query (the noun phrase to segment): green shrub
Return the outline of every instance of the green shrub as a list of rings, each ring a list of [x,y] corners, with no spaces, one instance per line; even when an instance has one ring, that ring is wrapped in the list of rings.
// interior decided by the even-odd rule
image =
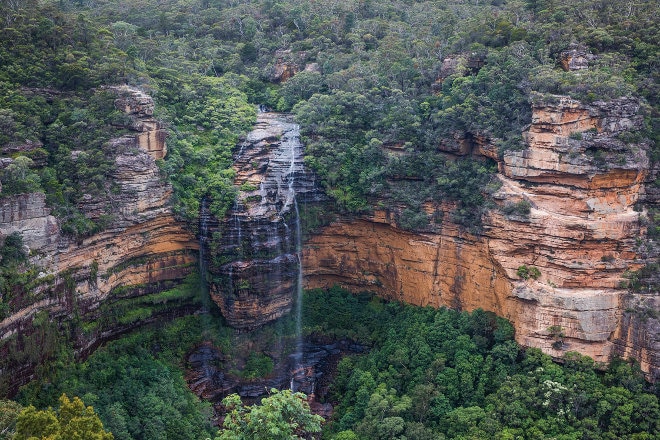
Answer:
[[[527,200],[524,199],[514,203],[507,203],[502,207],[502,211],[505,215],[509,216],[513,216],[528,217],[531,211],[531,203]]]
[[[18,232],[13,232],[5,237],[3,242],[0,245],[0,261],[4,269],[27,260],[27,254],[24,247],[22,235]]]
[[[518,267],[516,274],[521,278],[525,280],[531,278],[535,280],[540,278],[541,274],[540,270],[533,266],[529,267],[525,265],[522,265]]]
[[[253,379],[267,376],[273,372],[274,364],[272,358],[262,353],[251,352],[249,355],[244,368],[241,372],[241,376],[247,379]]]
[[[18,156],[6,168],[0,168],[0,181],[2,184],[2,196],[41,191],[41,180],[39,174],[33,170],[34,166],[33,160],[25,156]]]
[[[409,230],[419,230],[424,228],[429,225],[429,219],[427,214],[421,208],[418,212],[409,208],[405,208],[402,212],[399,217],[398,224],[402,229]]]

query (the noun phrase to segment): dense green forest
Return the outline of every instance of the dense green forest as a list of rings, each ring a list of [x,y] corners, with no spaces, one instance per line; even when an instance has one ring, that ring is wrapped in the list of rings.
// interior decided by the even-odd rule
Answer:
[[[658,1],[556,0],[380,0],[0,0],[0,156],[12,159],[0,167],[1,197],[43,191],[64,232],[79,240],[104,229],[114,220],[114,154],[108,140],[126,133],[126,116],[114,108],[115,95],[102,86],[128,84],[144,90],[156,100],[156,116],[168,126],[168,156],[158,164],[174,189],[173,208],[195,230],[202,198],[209,198],[211,211],[221,219],[234,202],[232,149],[255,121],[257,104],[294,114],[304,137],[307,164],[318,173],[323,186],[344,213],[362,213],[377,207],[396,208],[397,223],[405,229],[424,230],[435,218],[423,209],[424,202],[451,202],[453,220],[473,233],[480,230],[482,213],[494,206],[490,197],[497,189],[492,161],[467,157],[450,160],[437,149],[455,150],[460,140],[484,136],[497,145],[498,153],[524,148],[521,132],[531,121],[531,101],[562,93],[587,102],[630,96],[641,100],[646,129],[626,135],[629,143],[649,139],[651,160],[660,160],[658,77],[660,70]],[[510,324],[489,314],[423,309],[380,301],[365,295],[354,297],[335,289],[328,293],[314,292],[305,296],[305,332],[350,338],[372,347],[369,353],[342,360],[333,390],[334,417],[324,425],[323,439],[435,438],[564,439],[660,438],[658,392],[645,383],[638,367],[618,360],[602,371],[590,359],[568,352],[560,365],[536,350],[516,346]],[[210,408],[190,394],[183,379],[184,355],[205,338],[230,351],[231,330],[194,316],[132,333],[96,351],[86,362],[76,364],[68,352],[41,373],[41,380],[23,389],[16,402],[0,401],[0,439],[10,438],[23,404],[29,421],[33,416],[53,423],[52,433],[66,425],[62,415],[72,411],[101,438],[106,438],[96,419],[118,439],[204,439],[218,433],[209,423]],[[35,275],[18,233],[7,237],[0,248],[0,319],[8,315],[7,297],[30,289]],[[571,73],[560,68],[561,53],[572,48],[590,54],[589,69]],[[90,216],[79,201],[89,197],[102,201],[102,215]],[[246,376],[268,375],[273,367],[260,356]],[[660,237],[660,213],[649,209],[649,238]],[[298,72],[285,82],[280,74],[283,66]],[[630,287],[640,289],[640,274],[631,274]],[[122,308],[106,319],[129,319]],[[83,403],[61,399],[62,393],[81,397]],[[298,402],[273,399],[273,406]],[[219,438],[237,438],[224,431]]]
[[[593,360],[573,352],[566,353],[560,366],[536,349],[522,350],[513,340],[514,329],[508,321],[479,310],[469,313],[445,309],[419,308],[396,303],[382,304],[366,296],[357,297],[336,288],[327,293],[316,292],[306,298],[306,314],[310,325],[333,332],[347,332],[370,343],[373,347],[367,355],[343,358],[333,387],[338,405],[332,420],[326,427],[329,438],[344,439],[546,439],[585,439],[654,438],[660,435],[660,411],[657,396],[650,392],[638,367],[619,360],[612,362],[604,373],[596,373]]]
[[[574,352],[566,353],[560,365],[536,349],[523,349],[514,342],[511,323],[479,309],[471,313],[387,303],[368,294],[356,295],[338,288],[305,292],[303,320],[305,335],[353,339],[371,348],[367,353],[348,356],[340,362],[329,400],[336,405],[333,417],[323,425],[323,438],[334,439],[565,439],[650,439],[660,437],[660,409],[656,388],[646,382],[638,366],[617,359],[601,372],[591,359]],[[77,395],[94,408],[106,429],[117,439],[202,439],[214,433],[209,423],[210,408],[195,398],[187,388],[180,370],[185,367],[184,354],[203,340],[209,340],[234,359],[242,349],[232,343],[238,335],[222,325],[219,317],[205,320],[192,316],[141,330],[94,352],[86,362],[59,365],[48,378],[25,388],[17,400],[43,408],[56,406],[62,392]],[[306,418],[309,413],[292,394],[280,396],[276,393],[253,411],[274,427],[286,428],[288,420],[306,421],[312,429],[318,421]],[[219,438],[291,438],[275,435],[255,426],[250,437],[234,436],[250,422],[234,398],[227,398],[227,408],[238,412],[229,420]],[[291,340],[295,332],[292,317],[265,327],[250,338],[277,337]],[[285,411],[292,411],[292,419],[280,418]],[[256,376],[272,374],[267,368]]]

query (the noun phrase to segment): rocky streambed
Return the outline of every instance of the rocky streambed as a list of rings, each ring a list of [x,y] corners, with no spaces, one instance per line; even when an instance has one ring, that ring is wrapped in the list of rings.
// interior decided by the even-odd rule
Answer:
[[[246,403],[255,403],[268,394],[270,389],[289,389],[306,394],[313,412],[328,418],[332,413],[333,403],[329,401],[329,390],[339,362],[344,355],[365,352],[368,348],[347,339],[333,340],[320,336],[313,336],[304,340],[301,354],[291,353],[284,348],[286,342],[280,341],[259,354],[269,357],[273,362],[272,371],[262,377],[246,378],[239,369],[245,366],[245,359],[239,359],[232,354],[224,352],[210,342],[205,342],[196,347],[187,357],[187,367],[185,377],[190,389],[201,398],[213,403],[215,415],[214,421],[220,425],[225,410],[221,402],[223,398],[232,393],[240,395]]]

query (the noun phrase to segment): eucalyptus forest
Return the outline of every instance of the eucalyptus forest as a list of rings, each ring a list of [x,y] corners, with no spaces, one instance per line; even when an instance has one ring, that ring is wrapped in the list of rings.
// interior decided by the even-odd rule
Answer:
[[[0,0],[0,211],[0,364],[0,440],[69,439],[299,439],[520,439],[660,439],[659,337],[660,134],[660,3],[645,0]],[[515,286],[495,300],[480,300],[470,281],[471,266],[486,265],[470,250],[492,247],[504,222],[532,225],[544,197],[565,182],[564,200],[577,200],[602,214],[582,229],[549,226],[551,240],[576,239],[599,273],[561,242],[576,277],[558,276],[562,250],[515,249],[484,260],[516,261],[473,282],[477,287],[496,292],[500,278]],[[360,240],[357,225],[369,221],[369,231],[392,225],[405,243],[438,244],[434,277],[440,301],[402,274],[419,272],[427,256],[377,263],[321,254],[330,236],[341,253]],[[549,108],[604,122],[598,126],[562,134],[562,150],[549,177],[531,170],[522,183],[505,180],[537,159],[529,151],[535,131],[564,123]],[[592,313],[591,295],[616,295],[616,312],[571,328],[568,311],[530,336],[503,302],[516,295],[520,310],[534,306],[538,320],[552,308],[543,296],[556,295],[582,313]],[[637,230],[611,238],[607,228],[590,243],[585,240],[621,204]],[[127,140],[154,126],[167,150],[152,160]],[[636,195],[622,195],[615,181],[636,173],[643,166],[645,171],[630,181]],[[245,149],[282,147],[276,158],[251,157]],[[443,281],[441,263],[453,258],[463,267]],[[624,338],[644,340],[644,349],[616,350]],[[603,358],[590,358],[591,346],[610,343]],[[440,255],[446,235],[457,243],[454,254]],[[276,177],[277,188],[255,183],[258,174]],[[268,221],[257,218],[272,197],[275,208]],[[357,228],[332,235],[323,230],[338,224]],[[35,233],[40,216],[48,219],[43,239]],[[313,368],[303,362],[313,353],[325,356]],[[583,285],[585,278],[605,279],[598,289]],[[523,231],[514,240],[547,240]],[[568,298],[570,289],[584,288],[585,298]],[[560,180],[572,171],[591,180]],[[519,264],[517,254],[543,255]],[[592,201],[605,193],[607,207]],[[542,127],[540,112],[553,113]],[[382,247],[397,253],[398,242]]]

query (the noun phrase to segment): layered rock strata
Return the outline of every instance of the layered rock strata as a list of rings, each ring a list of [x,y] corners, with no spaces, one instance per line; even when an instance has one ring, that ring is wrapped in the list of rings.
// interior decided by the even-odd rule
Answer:
[[[625,290],[619,287],[625,270],[638,270],[645,262],[637,247],[645,232],[638,212],[633,209],[644,189],[649,164],[645,144],[627,144],[618,139],[623,132],[640,129],[639,103],[628,99],[585,105],[565,97],[553,97],[534,105],[532,125],[524,134],[526,150],[507,152],[499,162],[499,178],[503,184],[495,197],[501,209],[492,211],[483,219],[485,232],[480,236],[471,236],[452,223],[446,206],[443,221],[430,233],[410,233],[397,228],[394,218],[380,211],[370,218],[335,222],[308,241],[304,247],[305,287],[310,288],[339,284],[355,290],[371,290],[385,297],[421,305],[446,306],[471,310],[479,307],[510,319],[515,324],[517,341],[527,346],[539,347],[547,353],[559,357],[567,350],[576,350],[604,363],[615,353],[640,359],[644,370],[654,379],[660,372],[655,337],[644,337],[638,321],[632,318],[623,319]],[[461,148],[496,158],[493,149],[478,136],[472,147]]]
[[[313,175],[305,170],[302,161],[303,147],[299,138],[299,127],[284,116],[271,113],[260,113],[254,129],[240,146],[235,155],[236,184],[240,191],[236,202],[224,221],[212,223],[209,230],[211,237],[221,235],[220,239],[210,243],[213,249],[209,268],[213,279],[210,285],[211,296],[218,305],[229,324],[237,328],[254,328],[280,317],[291,310],[297,286],[300,261],[297,245],[300,240],[299,205],[320,200],[323,196],[316,186]]]
[[[92,236],[76,239],[61,233],[58,220],[50,212],[41,193],[18,195],[0,199],[0,237],[18,231],[32,254],[31,263],[39,269],[30,295],[16,294],[10,301],[11,315],[0,322],[0,355],[4,360],[0,365],[0,376],[6,381],[12,375],[11,384],[3,391],[11,393],[18,386],[30,379],[36,365],[44,360],[48,349],[42,346],[43,353],[31,357],[26,354],[29,344],[47,344],[33,322],[36,317],[46,314],[49,322],[68,322],[75,316],[88,324],[83,332],[69,326],[69,331],[75,334],[74,346],[78,353],[84,354],[103,341],[134,326],[157,318],[156,313],[132,319],[126,316],[118,316],[113,323],[108,315],[122,301],[156,293],[187,276],[196,267],[198,243],[195,239],[173,215],[168,204],[172,189],[161,177],[155,160],[163,157],[166,151],[164,130],[153,118],[153,102],[150,97],[136,90],[123,87],[111,88],[118,96],[115,107],[126,112],[131,122],[127,128],[137,133],[108,141],[115,161],[112,179],[119,192],[104,200],[84,196],[79,208],[91,219],[102,213],[109,202],[112,206],[113,219],[105,230]],[[23,357],[23,361],[11,361],[10,357]]]

